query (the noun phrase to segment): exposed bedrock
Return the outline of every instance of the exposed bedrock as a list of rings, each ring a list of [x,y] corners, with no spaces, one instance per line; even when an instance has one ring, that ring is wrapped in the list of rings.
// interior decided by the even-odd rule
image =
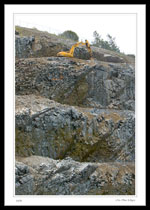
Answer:
[[[41,58],[19,59],[16,60],[15,86],[17,95],[21,95],[30,94],[40,95],[64,104],[75,105],[85,107],[93,107],[102,108],[117,109],[134,110],[135,92],[135,78],[134,71],[133,67],[127,64],[114,64],[102,62],[94,61],[85,61],[78,59],[63,58],[51,57],[46,58]]]
[[[31,157],[17,159],[15,171],[16,175],[16,187],[15,194],[18,195],[82,195],[135,195],[135,178],[134,163],[103,163],[93,163],[85,162],[83,163],[75,161],[68,157],[62,160],[56,160],[39,156],[29,156]]]
[[[108,110],[92,108],[82,108],[59,104],[54,101],[37,96],[31,95],[26,96],[16,96],[16,153],[19,155],[26,156],[35,154],[36,155],[47,156],[56,159],[62,159],[67,156],[69,156],[78,161],[96,161],[100,162],[113,161],[134,161],[134,130],[135,124],[133,111],[128,111]]]
[[[85,46],[77,47],[74,52],[74,58],[56,57],[58,52],[63,51],[68,51],[75,42],[46,32],[16,26],[15,29],[15,141],[15,153],[16,157],[15,170],[15,195],[135,195],[135,168],[134,164],[135,160],[135,69],[134,65],[135,57],[92,46],[92,59],[90,59],[89,54]]]

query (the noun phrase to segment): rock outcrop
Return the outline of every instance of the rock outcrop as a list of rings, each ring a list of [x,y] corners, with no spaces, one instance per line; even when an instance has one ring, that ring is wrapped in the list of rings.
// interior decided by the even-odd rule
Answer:
[[[93,57],[90,61],[87,50],[83,47],[77,48],[75,52],[75,58],[56,57],[57,52],[64,50],[69,50],[73,43],[72,41],[62,39],[54,35],[43,32],[33,29],[29,29],[18,27],[16,30],[15,49],[16,56],[15,67],[15,92],[16,96],[15,105],[15,144],[16,166],[15,170],[16,192],[17,195],[90,195],[98,194],[103,195],[127,195],[135,193],[135,185],[134,181],[135,177],[134,167],[135,153],[135,74],[133,57],[119,54],[92,46]]]
[[[110,108],[117,109],[134,110],[135,92],[135,84],[134,77],[135,79],[134,71],[133,67],[127,64],[121,65],[106,63],[99,62],[94,60],[90,61],[91,60],[85,61],[77,59],[50,57],[45,58],[36,58],[22,59],[16,60],[16,95],[33,94],[40,95],[58,102],[71,105],[75,105],[85,107]]]
[[[111,195],[131,195],[135,193],[134,190],[135,180],[134,163],[113,163],[115,162],[107,163],[91,163],[87,162],[81,163],[74,160],[68,157],[62,160],[57,160],[36,156],[29,156],[31,157],[17,159],[16,164],[16,195],[26,195],[30,194],[39,195]]]
[[[62,38],[53,34],[50,34],[46,32],[42,32],[35,29],[24,28],[22,27],[17,27],[16,33],[19,35],[15,37],[15,44],[16,50],[15,52],[16,58],[20,58],[39,57],[47,57],[56,56],[57,53],[61,51],[66,51],[70,50],[70,49],[75,42],[71,40]],[[118,53],[104,49],[92,46],[91,45],[93,56],[96,60],[98,60],[107,62],[122,63],[130,63],[134,64],[134,58],[132,58],[123,54]],[[74,55],[74,57],[86,60],[90,58],[89,54],[85,46],[75,48]],[[18,50],[21,49],[23,50]]]
[[[92,161],[105,162],[118,160],[119,161],[134,161],[134,127],[135,129],[134,115],[133,111],[123,111],[99,109],[93,108],[95,109],[84,108],[62,105],[51,100],[32,95],[28,95],[26,96],[16,96],[16,154],[26,156],[35,154],[37,155],[49,157],[56,159],[61,159],[67,156],[73,157],[73,159],[80,161],[87,161],[94,162]]]

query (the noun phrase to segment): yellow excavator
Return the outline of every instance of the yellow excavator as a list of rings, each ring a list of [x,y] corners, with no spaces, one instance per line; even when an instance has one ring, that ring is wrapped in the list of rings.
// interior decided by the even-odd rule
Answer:
[[[75,48],[79,46],[80,45],[85,45],[87,48],[91,58],[92,56],[92,51],[89,43],[88,40],[85,40],[85,43],[81,41],[82,42],[78,42],[73,45],[70,50],[71,51],[62,52],[64,51],[57,53],[58,58],[59,57],[71,57],[71,58],[75,56],[73,56]]]

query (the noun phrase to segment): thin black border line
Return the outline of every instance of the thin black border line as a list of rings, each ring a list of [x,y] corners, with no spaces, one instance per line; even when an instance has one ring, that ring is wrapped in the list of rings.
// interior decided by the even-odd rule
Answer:
[[[63,6],[70,5],[80,5],[78,6],[83,5],[94,5],[92,6],[97,5],[107,5],[105,6],[111,5],[115,5],[113,6],[120,5],[130,5],[128,6],[132,5],[136,6],[134,5],[147,5],[145,4],[41,4],[44,5],[65,5]],[[3,4],[6,5],[28,5],[26,4]],[[30,5],[42,5],[40,4],[27,4]]]
[[[134,90],[135,88],[134,92],[135,90],[135,97],[134,95],[135,99],[135,107],[134,114],[135,118],[134,116],[135,122],[135,126],[134,130],[135,134],[135,152],[134,150],[135,154],[135,163],[134,167],[135,173],[135,192],[136,198],[138,194],[137,193],[137,175],[136,171],[137,172],[136,170],[137,166],[136,168],[137,162],[137,155],[136,148],[137,142],[136,138],[137,140],[136,135],[137,137],[136,132],[137,134],[136,129],[137,129],[136,122],[136,114],[137,116],[136,111],[136,83],[137,79],[136,81],[137,66],[137,48],[138,50],[137,45],[138,44],[137,37],[138,39],[137,35],[138,29],[137,31],[138,25],[138,13],[136,13],[136,51],[134,68],[135,70],[135,76],[134,80],[135,84]]]
[[[84,14],[82,15],[87,14],[100,14],[98,15],[105,14],[132,14],[136,15],[136,59],[137,57],[137,13],[13,13],[13,44],[14,42],[14,25],[15,27],[14,20],[14,15],[19,14],[48,14],[52,15],[57,14],[55,15],[60,14]],[[13,192],[13,197],[18,197],[22,198],[25,197],[25,198],[29,197],[33,197],[37,196],[39,197],[43,197],[43,195],[15,195],[15,190],[14,181],[13,183],[13,189],[14,187]],[[136,184],[135,185],[135,195],[105,195],[106,198],[106,196],[110,197],[119,196],[131,197],[135,198],[136,197],[137,199],[136,188]],[[65,197],[70,197],[72,196],[79,197],[83,196],[81,197],[91,197],[89,198],[93,197],[94,198],[96,196],[102,196],[100,195],[65,195]],[[14,43],[13,46],[13,62],[15,61],[14,48]],[[45,196],[47,197],[51,197],[51,196],[53,197],[58,195],[44,195],[45,198]],[[15,65],[13,65],[13,68],[15,74]],[[15,174],[13,174],[13,178],[15,182]],[[13,138],[14,136],[15,137],[14,130],[13,128]],[[14,101],[15,93],[13,99],[13,104],[15,104]],[[14,158],[13,158],[15,162],[15,152],[14,154]],[[13,88],[13,94],[14,92],[15,85]],[[14,115],[15,113],[15,108],[14,111],[13,116],[16,116]],[[13,148],[14,152],[15,150],[15,145]],[[15,163],[14,165],[14,173],[15,171]],[[13,84],[15,84],[15,80],[14,79]],[[63,195],[59,195],[60,198],[60,196],[64,197]],[[14,138],[14,142],[15,142],[15,138]],[[16,77],[12,78],[15,79],[15,78]],[[13,75],[15,75],[14,73]],[[22,204],[21,206],[23,206]],[[27,206],[26,204],[25,206]],[[96,204],[95,206],[97,206]],[[136,65],[136,62],[135,63]],[[135,111],[134,112],[135,114]],[[136,163],[136,160],[135,161]],[[136,167],[136,164],[135,165]],[[136,183],[136,180],[135,182]]]
[[[135,80],[134,78],[135,82],[135,89],[134,87],[135,91],[135,109],[134,113],[135,117],[135,164],[134,168],[135,172],[135,193],[136,197],[138,195],[137,191],[138,193],[137,188],[137,150],[136,152],[137,148],[136,150],[137,140],[136,141],[137,137],[136,139],[137,134],[137,128],[136,123],[137,125],[136,120],[137,113],[136,106],[137,108],[136,103],[136,94],[137,96],[136,91],[137,93],[136,88],[136,86],[137,82],[136,84],[137,78],[136,80],[137,66],[137,53],[138,55],[137,51],[138,47],[137,48],[138,44],[138,38],[137,34],[138,30],[138,12],[136,15],[136,48],[135,63]]]
[[[136,13],[12,13],[15,14],[34,14],[32,15],[37,14],[43,14],[43,15],[47,14],[52,15],[56,14],[56,15],[60,14],[61,15],[65,14],[70,15],[71,14],[75,14],[80,15],[78,14],[86,15],[87,14],[92,15],[97,14],[95,15],[108,14],[112,14],[110,15],[115,14],[138,14]]]
[[[16,146],[15,142],[16,144],[15,139],[16,135],[15,134],[15,127],[16,129],[15,123],[16,119],[15,121],[15,109],[16,105],[15,104],[15,99],[14,101],[15,97],[15,45],[14,47],[15,39],[15,33],[14,18],[14,12],[13,15],[13,71],[14,69],[13,73],[14,71],[13,78],[13,85],[14,83],[13,88],[13,96],[14,94],[13,101],[14,110],[13,115],[13,121],[14,125],[13,134],[14,141],[13,148],[14,157],[13,158],[14,165],[13,170],[13,197],[15,197],[15,152],[16,154],[15,147]]]

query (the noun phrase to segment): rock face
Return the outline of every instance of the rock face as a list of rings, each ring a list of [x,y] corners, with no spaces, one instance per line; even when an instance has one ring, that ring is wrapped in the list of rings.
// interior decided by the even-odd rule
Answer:
[[[19,28],[16,31],[15,49],[16,54],[15,69],[15,145],[16,165],[15,171],[16,195],[94,195],[98,194],[103,195],[124,195],[135,194],[135,174],[134,169],[135,151],[135,74],[133,58],[98,48],[92,46],[93,57],[90,61],[87,50],[82,47],[75,49],[75,58],[56,57],[57,52],[69,50],[73,43],[72,41],[61,39],[57,36],[31,29]]]
[[[42,32],[35,29],[24,28],[22,27],[17,27],[16,33],[19,35],[15,37],[16,57],[17,58],[45,57],[56,56],[57,53],[61,51],[67,51],[71,49],[72,45],[76,43],[77,42],[72,41],[72,40],[60,38],[60,37],[53,34],[50,34],[46,32]],[[91,46],[93,57],[97,60],[109,62],[119,63],[123,63],[127,62],[134,63],[134,58],[132,58],[128,56],[104,49],[92,46]],[[74,55],[74,57],[86,60],[90,58],[89,54],[85,46],[80,47],[80,46],[77,48],[75,48]],[[23,50],[18,50],[21,49]]]
[[[30,36],[32,37],[21,37],[18,35],[16,35],[15,38],[15,47],[16,51],[15,49],[15,54],[18,58],[27,57],[28,57],[29,54],[33,55],[32,54],[32,46],[34,41],[34,37]]]
[[[33,190],[34,178],[30,173],[28,166],[24,164],[21,162],[16,162],[15,169],[15,187],[16,191],[15,194],[18,195],[28,195],[33,194]]]
[[[93,61],[84,61],[76,59],[61,58],[51,57],[46,58],[40,58],[20,59],[16,61],[16,95],[33,94],[40,95],[58,102],[67,104],[71,105],[75,105],[85,107],[109,108],[118,109],[123,109],[134,110],[135,83],[134,79],[135,77],[133,68],[127,64],[121,65],[105,63],[106,64],[92,60]]]
[[[35,195],[111,195],[130,195],[135,193],[134,190],[135,181],[134,180],[135,175],[134,170],[134,163],[126,163],[122,164],[118,163],[93,163],[85,162],[83,163],[77,162],[72,159],[68,157],[62,160],[57,160],[36,156],[31,156],[26,158],[20,158],[20,162],[16,161],[16,175],[17,179],[16,184],[16,195],[26,195],[31,194],[31,192]],[[26,173],[28,170],[28,176]]]
[[[32,95],[26,96],[16,96],[16,154],[21,155],[26,155],[26,156],[35,154],[37,155],[50,157],[56,159],[61,159],[67,156],[73,157],[73,159],[80,161],[92,161],[105,162],[114,160],[123,161],[134,161],[134,129],[135,125],[134,118],[134,113],[130,111],[101,110],[97,109],[86,109],[88,108],[81,109],[77,107],[62,105],[53,101],[40,97]]]

